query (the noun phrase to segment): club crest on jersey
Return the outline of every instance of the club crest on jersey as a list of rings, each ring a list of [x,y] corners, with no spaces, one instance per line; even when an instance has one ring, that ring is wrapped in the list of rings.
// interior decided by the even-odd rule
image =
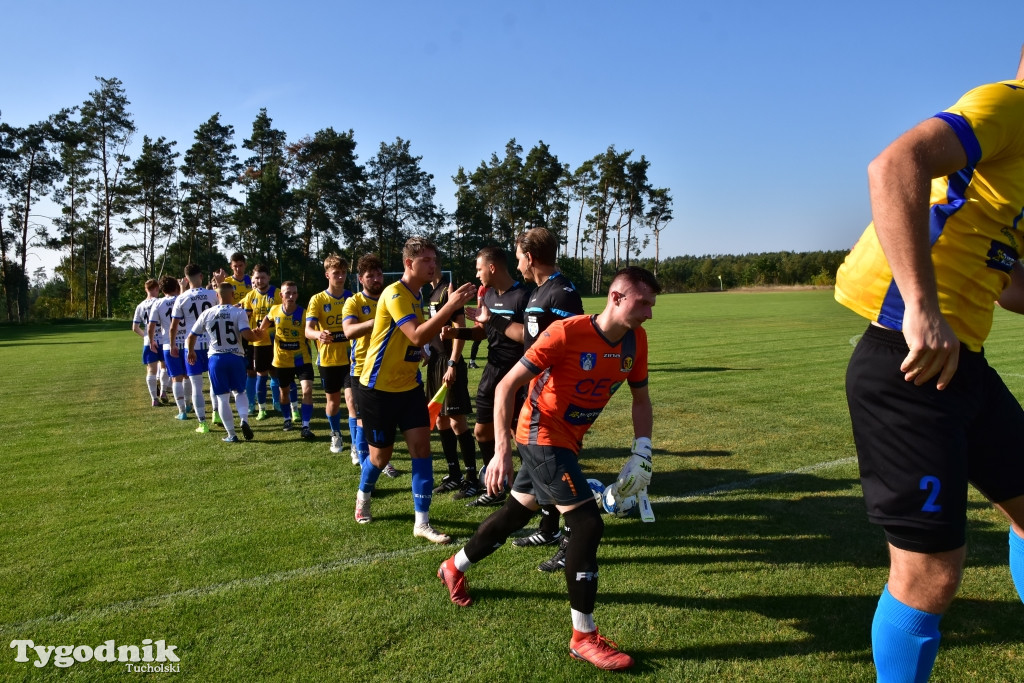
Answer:
[[[330,312],[331,308],[331,304],[326,302],[323,306],[324,313],[325,312]]]
[[[588,371],[592,370],[596,362],[597,354],[590,352],[584,352],[580,354],[580,366],[584,371]]]
[[[529,317],[527,323],[527,327],[529,332],[532,337],[536,337],[539,332],[539,324],[535,318]]]
[[[634,357],[626,355],[622,358],[621,367],[621,371],[627,372],[631,370],[633,366],[634,362]]]
[[[361,310],[364,315],[368,315],[370,312],[370,307],[366,305],[364,305]]]

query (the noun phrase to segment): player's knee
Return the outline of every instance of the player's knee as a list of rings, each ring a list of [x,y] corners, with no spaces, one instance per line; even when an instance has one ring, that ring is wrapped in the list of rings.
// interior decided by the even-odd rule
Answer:
[[[576,542],[592,544],[596,547],[603,535],[604,524],[595,500],[590,500],[579,507],[563,513],[567,527],[571,529],[572,542]]]

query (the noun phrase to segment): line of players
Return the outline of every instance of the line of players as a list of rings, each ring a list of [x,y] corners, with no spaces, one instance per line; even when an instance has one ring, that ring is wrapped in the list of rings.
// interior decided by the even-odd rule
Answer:
[[[551,324],[584,313],[579,293],[556,266],[557,238],[544,228],[533,228],[518,237],[516,253],[519,271],[538,287],[531,292],[510,276],[505,252],[495,246],[480,250],[475,265],[483,293],[476,308],[465,309],[477,288],[468,284],[456,289],[441,285],[436,246],[423,238],[411,238],[403,250],[403,278],[384,288],[381,262],[372,254],[362,257],[356,267],[361,291],[354,294],[346,289],[347,262],[333,255],[324,262],[328,288],[312,297],[305,313],[297,305],[297,288],[288,281],[276,292],[264,267],[257,266],[249,278],[241,253],[231,256],[232,274],[215,273],[216,293],[202,288],[202,275],[195,267],[185,270],[189,287],[183,294],[173,277],[160,282],[166,297],[155,300],[155,291],[137,310],[133,329],[149,323],[144,359],[153,405],[159,405],[155,349],[162,343],[180,419],[187,419],[190,398],[200,424],[196,431],[208,432],[200,374],[210,372],[212,400],[228,434],[224,441],[236,441],[228,396],[233,394],[246,440],[253,436],[247,421],[249,405],[256,399],[257,420],[266,418],[265,391],[269,382],[286,430],[291,430],[295,380],[301,382],[303,436],[310,438],[313,375],[307,340],[316,341],[318,369],[326,396],[332,453],[342,452],[341,396],[348,410],[353,464],[362,467],[354,517],[359,524],[372,522],[371,499],[377,480],[384,471],[397,477],[390,463],[396,430],[401,430],[411,457],[415,536],[445,545],[453,539],[430,525],[429,510],[433,494],[453,492],[456,499],[472,498],[468,506],[499,506],[514,509],[519,528],[534,514],[509,495],[510,468],[499,462],[502,478],[485,488],[480,479],[496,452],[496,433],[503,435],[497,453],[509,454],[508,439],[526,400],[527,375],[517,384],[511,406],[495,405],[498,386]],[[546,497],[540,530],[513,542],[516,547],[559,544],[556,555],[538,567],[543,571],[567,571],[566,558],[572,555],[569,528],[560,531],[555,498]],[[592,619],[573,609],[575,632],[591,638],[571,652],[603,668],[623,668],[633,662],[597,635]],[[448,472],[434,488],[426,398],[443,385],[449,390],[437,425]],[[475,429],[469,432],[467,416],[471,411],[466,363],[461,356],[465,341],[488,340],[488,358],[477,392]],[[468,594],[456,564],[440,575],[457,604],[468,604]],[[596,586],[596,558],[590,589],[580,589],[578,576],[570,581],[570,601],[592,604]],[[596,553],[593,519],[568,507],[587,528],[580,543]],[[642,429],[648,452],[633,455],[650,462],[649,427]],[[420,289],[431,285],[428,318]],[[484,467],[477,472],[475,446],[479,445]],[[506,416],[508,423],[495,430],[495,414]],[[177,362],[183,345],[187,350],[183,367]],[[593,418],[615,390],[609,389]],[[426,383],[421,380],[420,365],[426,365]],[[466,327],[467,312],[477,325]],[[582,423],[580,439],[592,420]],[[646,397],[646,365],[642,389]],[[651,306],[655,289],[648,287]],[[457,574],[460,588],[451,582]],[[239,308],[233,305],[240,291]]]

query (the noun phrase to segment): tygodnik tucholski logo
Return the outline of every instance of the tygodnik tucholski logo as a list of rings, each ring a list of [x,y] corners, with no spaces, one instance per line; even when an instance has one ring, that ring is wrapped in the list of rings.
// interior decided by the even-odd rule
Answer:
[[[42,668],[50,664],[59,668],[66,668],[92,660],[99,662],[124,662],[128,672],[180,672],[179,657],[175,652],[177,646],[166,644],[165,640],[154,641],[148,638],[141,641],[141,645],[117,645],[114,640],[108,640],[94,647],[89,645],[36,645],[31,639],[12,640],[9,647],[16,650],[15,662],[32,662],[35,667]]]

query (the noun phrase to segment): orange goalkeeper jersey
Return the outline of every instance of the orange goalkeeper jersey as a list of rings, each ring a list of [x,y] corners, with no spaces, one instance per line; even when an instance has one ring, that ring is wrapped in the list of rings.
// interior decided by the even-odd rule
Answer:
[[[584,435],[625,380],[634,388],[646,386],[648,379],[648,351],[646,331],[642,327],[627,332],[624,338],[613,344],[607,340],[595,324],[596,316],[578,316],[553,322],[541,335],[520,361],[537,375],[530,384],[528,397],[518,421],[516,441],[520,443],[563,447],[579,453]]]

